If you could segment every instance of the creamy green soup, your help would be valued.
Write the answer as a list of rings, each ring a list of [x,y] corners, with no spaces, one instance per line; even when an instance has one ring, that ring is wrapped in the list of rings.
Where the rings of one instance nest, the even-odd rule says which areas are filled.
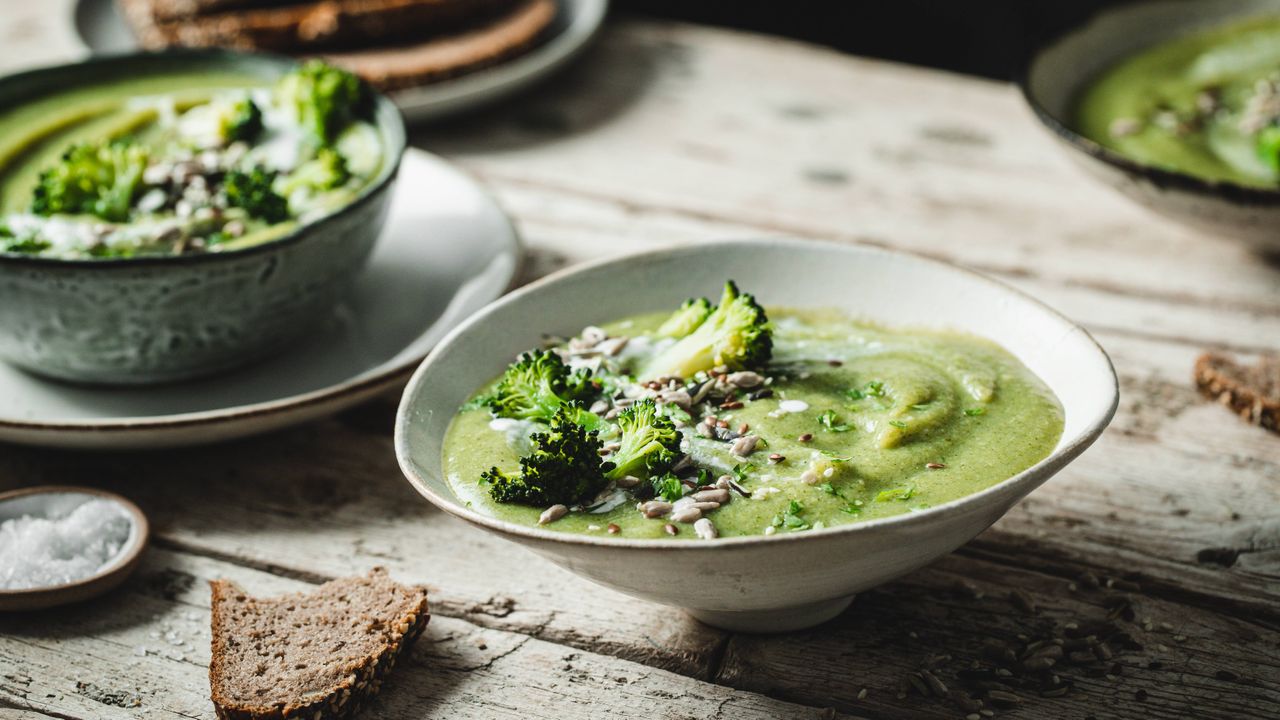
[[[367,91],[356,77],[319,63],[310,63],[274,82],[249,74],[186,71],[110,80],[51,92],[0,113],[0,252],[72,259],[221,252],[266,242],[351,203],[378,173],[384,161],[380,133],[364,117],[369,106]]]
[[[675,465],[684,487],[672,497],[656,497],[646,481],[629,488],[612,483],[544,526],[550,530],[629,538],[698,537],[688,519],[706,518],[720,537],[798,532],[922,510],[985,489],[1035,464],[1055,448],[1064,426],[1061,406],[1046,386],[1011,354],[987,340],[957,333],[885,328],[853,320],[835,311],[769,309],[773,350],[767,365],[752,371],[703,372],[689,379],[634,383],[635,370],[674,341],[655,336],[667,314],[633,317],[598,329],[594,328],[556,348],[571,366],[590,367],[602,389],[589,405],[603,418],[616,417],[619,406],[653,397],[680,429],[682,458]],[[461,501],[484,514],[526,525],[537,524],[547,508],[495,501],[482,474],[491,468],[515,468],[529,448],[530,434],[546,429],[538,422],[495,417],[492,409],[473,401],[456,416],[445,439],[443,463],[448,482]],[[606,454],[615,428],[606,420],[600,436]],[[699,497],[723,500],[683,514]],[[646,503],[670,504],[647,514]]]
[[[1078,131],[1101,144],[1142,163],[1215,181],[1228,181],[1247,186],[1274,187],[1280,180],[1280,16],[1246,21],[1168,41],[1129,57],[1103,73],[1081,94],[1074,118]]]

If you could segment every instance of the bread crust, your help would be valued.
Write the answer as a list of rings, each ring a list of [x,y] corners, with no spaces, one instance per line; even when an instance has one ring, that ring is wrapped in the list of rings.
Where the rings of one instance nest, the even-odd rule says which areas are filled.
[[[1247,367],[1239,364],[1229,357],[1214,352],[1206,352],[1197,359],[1194,372],[1195,383],[1203,395],[1230,408],[1246,421],[1271,431],[1280,433],[1280,357],[1263,357],[1255,367]]]
[[[199,0],[191,7],[175,6],[172,0],[116,0],[142,47],[155,50],[172,46],[195,47],[221,47],[282,51],[307,51],[379,41],[395,40],[428,33],[450,32],[501,13],[518,4],[517,0],[323,0],[290,4],[245,7],[241,0],[213,0],[214,4]],[[178,16],[172,13],[191,9],[196,12]]]
[[[308,702],[293,701],[268,705],[252,705],[228,696],[222,691],[226,683],[224,660],[234,651],[227,643],[232,625],[228,612],[237,603],[274,602],[304,595],[300,593],[284,598],[252,599],[234,582],[219,579],[211,581],[211,658],[209,672],[211,695],[217,717],[223,720],[282,720],[298,718],[308,720],[339,720],[351,717],[378,692],[383,681],[398,659],[423,631],[429,620],[426,589],[415,586],[396,586],[417,596],[416,604],[406,616],[400,618],[398,625],[391,628],[380,649],[366,658],[345,677],[328,689],[324,697]],[[348,578],[322,585],[306,595],[324,593],[336,583],[349,582]],[[385,579],[386,570],[378,566],[369,573],[370,578]]]
[[[462,33],[431,38],[420,42],[374,48],[319,53],[324,60],[357,74],[381,90],[395,90],[443,80],[496,64],[523,52],[536,43],[556,17],[557,8],[555,0],[522,0],[508,13],[487,23]]]

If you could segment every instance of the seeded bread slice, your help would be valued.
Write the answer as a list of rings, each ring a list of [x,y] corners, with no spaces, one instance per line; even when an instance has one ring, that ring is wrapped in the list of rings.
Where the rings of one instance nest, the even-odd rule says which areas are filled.
[[[116,0],[143,48],[158,49],[174,46],[193,47],[221,47],[281,51],[307,51],[403,39],[428,33],[453,32],[510,9],[517,0],[324,0],[278,4],[246,4],[237,0],[202,0],[191,7],[196,13],[174,18],[174,0]]]
[[[264,599],[250,597],[235,583],[225,580],[212,580],[212,647],[210,669],[211,696],[218,717],[227,720],[282,720],[289,717],[310,720],[335,720],[352,716],[378,689],[399,655],[416,639],[428,622],[426,589],[394,583],[383,568],[374,568],[367,576],[336,579],[309,592]]]
[[[1274,432],[1280,432],[1280,355],[1265,355],[1253,366],[1241,365],[1229,357],[1216,353],[1208,352],[1199,357],[1195,366],[1195,381],[1202,394],[1232,409],[1245,420]]]
[[[355,73],[382,90],[395,90],[443,80],[498,63],[523,52],[536,43],[542,34],[554,21],[557,11],[556,0],[520,0],[511,10],[462,32],[430,37],[419,41],[342,51],[324,52],[319,55],[329,62]]]

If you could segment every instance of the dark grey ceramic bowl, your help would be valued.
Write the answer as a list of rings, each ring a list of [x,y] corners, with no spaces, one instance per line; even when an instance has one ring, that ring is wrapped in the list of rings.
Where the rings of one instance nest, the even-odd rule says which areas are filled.
[[[387,98],[376,94],[374,122],[382,135],[386,156],[381,173],[354,202],[335,213],[264,244],[221,253],[124,259],[61,260],[0,253],[0,359],[41,375],[78,382],[108,384],[140,384],[172,381],[221,372],[258,360],[281,349],[331,313],[369,257],[387,214],[391,190],[405,145],[405,127],[400,113]],[[186,51],[99,58],[0,78],[0,107],[10,107],[62,88],[87,85],[119,76],[135,77],[176,71],[235,70],[271,78],[289,71],[296,63],[288,58],[223,51]]]
[[[1273,0],[1162,0],[1121,6],[1101,12],[1080,26],[1042,46],[1029,61],[1019,83],[1025,98],[1041,121],[1091,175],[1159,214],[1217,235],[1240,239],[1263,251],[1280,251],[1280,191],[1208,180],[1139,163],[1075,132],[1071,117],[1080,93],[1104,70],[1136,52],[1172,38],[1256,16],[1280,15],[1280,6]]]

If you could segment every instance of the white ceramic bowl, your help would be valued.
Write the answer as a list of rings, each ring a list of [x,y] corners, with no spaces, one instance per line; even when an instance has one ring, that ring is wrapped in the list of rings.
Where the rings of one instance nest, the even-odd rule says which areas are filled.
[[[1275,0],[1165,0],[1124,5],[1102,11],[1090,20],[1040,48],[1031,58],[1019,83],[1025,98],[1041,121],[1088,173],[1144,206],[1164,216],[1214,234],[1239,239],[1262,251],[1280,251],[1280,189],[1248,187],[1233,183],[1206,180],[1184,173],[1166,170],[1139,163],[1075,132],[1071,113],[1083,89],[1103,71],[1136,52],[1172,38],[1256,16],[1276,16],[1280,11]]]
[[[395,446],[402,470],[420,493],[443,510],[522,545],[585,577],[635,597],[682,608],[706,623],[727,629],[762,632],[791,630],[817,624],[843,612],[855,594],[919,568],[962,545],[1000,518],[1011,506],[1071,461],[1095,440],[1113,416],[1118,397],[1116,377],[1106,354],[1084,330],[1036,301],[1008,287],[965,270],[912,255],[865,247],[790,240],[713,243],[625,257],[563,271],[517,291],[483,309],[441,342],[414,375],[405,392],[396,421]],[[726,538],[712,541],[627,539],[560,533],[498,520],[464,507],[449,488],[442,471],[442,439],[458,407],[521,351],[537,345],[544,333],[574,335],[583,327],[642,312],[673,308],[690,296],[713,295],[728,277],[755,294],[764,306],[835,307],[857,316],[889,324],[953,329],[988,337],[1014,353],[1058,395],[1065,410],[1065,430],[1056,451],[1032,468],[978,493],[916,513],[795,534]]]

